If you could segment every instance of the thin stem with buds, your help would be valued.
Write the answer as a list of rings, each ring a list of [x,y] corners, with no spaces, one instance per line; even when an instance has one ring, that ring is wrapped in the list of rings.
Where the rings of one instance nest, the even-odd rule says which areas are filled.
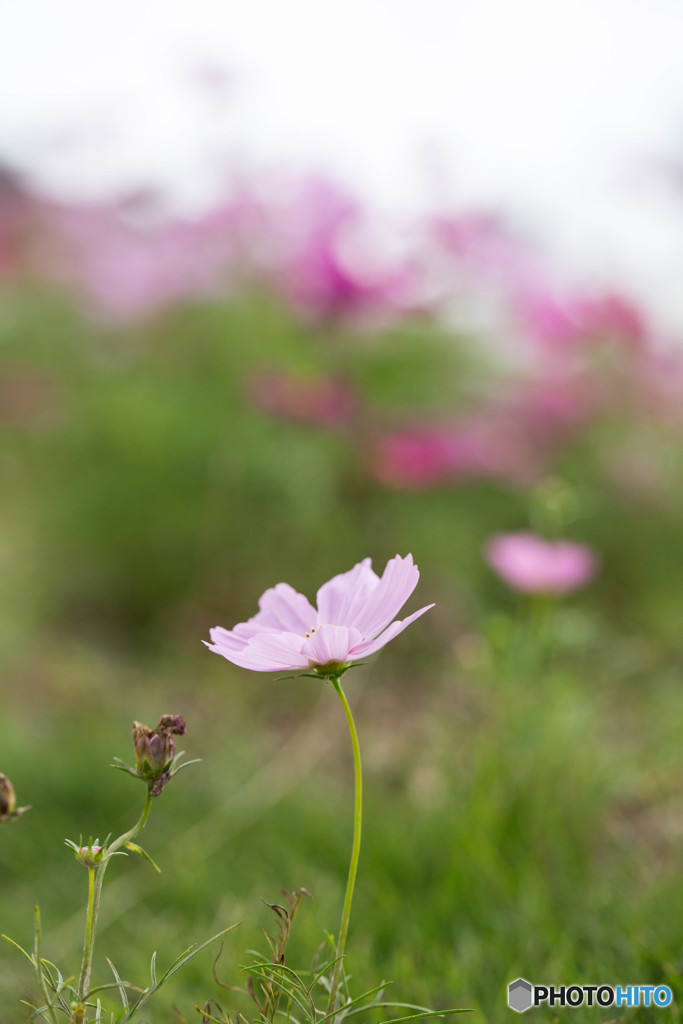
[[[111,843],[106,849],[104,858],[101,863],[88,867],[89,882],[83,957],[78,987],[77,1003],[72,1013],[71,1024],[85,1024],[85,1003],[89,989],[99,908],[105,871],[111,856],[133,839],[144,828],[151,809],[152,798],[148,786],[144,806],[140,817],[134,826]]]

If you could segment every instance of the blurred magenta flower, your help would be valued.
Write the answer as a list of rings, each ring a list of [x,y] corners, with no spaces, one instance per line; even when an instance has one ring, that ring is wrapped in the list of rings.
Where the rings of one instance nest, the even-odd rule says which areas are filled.
[[[417,490],[447,482],[452,478],[456,452],[453,438],[449,430],[438,427],[409,428],[384,435],[376,442],[371,458],[371,474],[381,483],[392,488]]]
[[[493,570],[512,588],[527,593],[565,594],[583,586],[595,576],[598,566],[598,560],[594,551],[588,546],[568,541],[547,541],[529,531],[495,535],[488,540],[484,549],[485,559]]]
[[[407,428],[385,434],[378,439],[371,454],[369,469],[372,476],[383,485],[397,489],[416,490],[437,486],[459,484],[468,479],[498,479],[514,485],[526,485],[537,476],[540,468],[520,417],[514,417],[506,410],[490,408],[483,415],[471,416],[454,425],[435,425]]]
[[[365,329],[385,326],[417,304],[418,275],[406,253],[396,248],[398,232],[369,215],[356,200],[331,182],[318,178],[310,178],[300,183],[282,211],[275,211],[279,237],[275,242],[275,280],[288,300],[302,315],[315,320],[345,320]]]
[[[378,651],[433,605],[427,605],[401,621],[393,619],[418,584],[419,572],[410,554],[403,558],[398,555],[388,562],[380,579],[371,568],[371,560],[366,558],[349,571],[334,577],[318,590],[316,608],[301,594],[285,583],[280,583],[265,592],[259,600],[259,612],[247,622],[238,624],[231,631],[219,626],[210,630],[211,642],[205,644],[213,651],[239,666],[258,671],[273,671],[311,669],[321,676],[339,676],[351,662],[358,661]]]
[[[355,395],[344,382],[321,374],[307,375],[284,371],[262,371],[252,377],[249,389],[253,401],[262,411],[271,416],[328,428],[342,427],[352,419],[356,408]]]

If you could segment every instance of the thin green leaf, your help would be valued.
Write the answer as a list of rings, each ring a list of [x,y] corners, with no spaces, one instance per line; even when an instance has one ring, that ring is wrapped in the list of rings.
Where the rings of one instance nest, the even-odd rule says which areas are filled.
[[[37,966],[33,955],[28,953],[27,951],[7,935],[3,933],[1,936],[4,939],[25,957],[34,968]]]
[[[341,959],[341,956],[325,964],[314,977],[308,990],[311,991],[315,985],[321,981],[330,969],[334,967],[337,961]]]
[[[189,766],[197,763],[201,763],[202,759],[198,758],[197,759],[193,759],[174,766],[171,771],[171,776],[175,776],[177,774],[182,770]]]
[[[204,1022],[210,1022],[210,1024],[226,1024],[225,1019],[221,1020],[218,1018],[212,1016],[207,1010],[200,1007],[193,1003],[193,1006],[197,1012],[201,1014]]]
[[[136,778],[140,777],[137,771],[120,759],[116,757],[113,757],[112,762],[109,766],[116,769],[121,770],[131,775]]]
[[[144,859],[159,873],[161,873],[161,869],[144,849],[138,845],[129,841],[124,844],[125,848],[139,854]]]
[[[36,1008],[28,1020],[32,1020],[40,1016],[46,1019],[45,1014],[54,1008],[47,1005],[43,1005],[42,1007]]]
[[[156,959],[157,953],[154,951],[151,958],[150,967],[150,976],[153,988],[157,988],[156,967]]]
[[[279,986],[280,990],[295,1000],[302,1009],[308,1012],[312,1021],[316,1021],[316,1011],[308,990],[295,971],[285,965],[264,963],[256,966],[254,973],[262,972],[261,976],[267,980],[272,976],[275,982]],[[292,986],[291,990],[285,986],[281,976],[288,980]]]
[[[431,1010],[406,1004],[391,1002],[378,1002],[368,1007],[363,1007],[355,1009],[348,1015],[351,1016],[364,1010],[388,1007],[400,1007],[420,1010],[417,1013],[394,1018],[384,1022],[384,1024],[402,1024],[406,1021],[422,1019],[432,1017],[448,1016],[463,1012],[476,1012],[471,1008],[454,1008],[442,1010]]]
[[[96,987],[89,990],[87,998],[89,999],[94,995],[103,991],[119,988],[119,983],[115,982],[100,984]],[[124,985],[132,989],[137,989],[137,991],[143,991],[142,989],[128,982],[121,981],[120,984]]]
[[[156,982],[151,989],[144,990],[136,1002],[130,1008],[130,1012],[122,1019],[122,1024],[131,1019],[134,1014],[147,1003],[153,994],[175,973],[195,956],[214,941],[238,927],[243,922],[239,922],[234,925],[230,926],[198,945],[192,945],[179,955]]]
[[[124,1010],[128,1009],[130,1004],[124,987],[129,984],[123,982],[113,962],[107,957],[105,957],[114,976],[120,995]]]
[[[389,983],[384,981],[374,988],[351,1000],[338,1009],[332,1011],[319,1019],[318,1024],[322,1024],[342,1011],[344,1016],[351,1016],[363,1010],[368,1010],[380,1006],[394,1005],[389,1003],[371,1002],[364,1006],[360,1007],[357,1006],[363,1001],[376,994],[384,991]],[[353,1007],[358,1007],[357,1009],[350,1009]]]

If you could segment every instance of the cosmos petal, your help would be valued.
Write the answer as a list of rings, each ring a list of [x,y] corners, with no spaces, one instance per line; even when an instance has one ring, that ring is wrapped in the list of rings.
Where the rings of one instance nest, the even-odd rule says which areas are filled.
[[[260,625],[268,626],[268,630],[275,629],[299,634],[302,636],[315,625],[317,617],[316,611],[305,596],[297,592],[288,583],[279,583],[275,586],[266,591],[259,600],[259,612],[255,618]]]
[[[351,648],[362,641],[362,636],[359,631],[344,626],[330,625],[322,625],[306,640],[301,652],[310,660],[311,664],[323,666],[332,662],[341,663],[346,661]]]
[[[404,629],[428,610],[435,606],[432,604],[424,607],[403,620],[398,620],[392,623],[378,636],[373,640],[362,642],[350,650],[349,655],[352,660],[371,655],[380,649],[402,632]]]
[[[274,633],[270,632],[256,635],[249,640],[245,646],[238,650],[226,647],[221,644],[209,645],[210,649],[221,655],[234,664],[259,671],[277,671],[309,667],[309,660],[301,654],[302,638],[295,634],[286,632]]]
[[[317,621],[321,624],[349,625],[367,602],[368,598],[379,582],[379,578],[371,567],[371,560],[366,558],[349,571],[334,577],[323,585],[317,593],[318,616]]]
[[[398,556],[388,562],[381,578],[363,606],[349,624],[355,627],[368,639],[375,637],[393,620],[415,588],[419,579],[419,571],[413,562],[412,555],[408,554],[404,559]]]

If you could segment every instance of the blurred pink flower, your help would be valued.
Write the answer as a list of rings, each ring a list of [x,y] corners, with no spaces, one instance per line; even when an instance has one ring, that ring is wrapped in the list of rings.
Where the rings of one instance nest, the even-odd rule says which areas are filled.
[[[527,593],[565,594],[583,586],[596,575],[599,562],[594,551],[587,546],[569,541],[547,541],[529,531],[495,535],[488,540],[484,549],[484,556],[491,568],[512,588]]]
[[[153,197],[143,196],[106,204],[62,206],[43,204],[44,229],[36,259],[39,271],[80,293],[92,307],[109,317],[120,320],[139,319],[180,301],[226,293],[235,278],[243,277],[248,262],[245,238],[260,213],[247,195],[236,194],[233,199],[203,214],[182,218],[159,214]]]
[[[532,339],[543,348],[557,352],[572,350],[590,344],[616,343],[625,350],[638,350],[647,340],[650,329],[642,313],[631,300],[617,293],[597,295],[585,293],[556,294],[552,289],[524,288],[519,293],[516,304],[518,317]]]
[[[371,460],[371,473],[381,483],[392,488],[420,489],[449,481],[453,474],[455,447],[451,432],[439,427],[408,429],[387,434],[377,440]]]
[[[468,417],[456,425],[407,428],[383,435],[376,442],[370,460],[370,473],[379,482],[388,487],[415,490],[447,484],[460,483],[465,479],[496,479],[515,484],[526,484],[536,476],[540,468],[534,452],[519,424],[506,412],[491,408],[481,415]]]
[[[266,371],[256,374],[251,380],[249,390],[254,403],[268,415],[329,428],[341,427],[352,419],[356,406],[355,396],[349,387],[342,382],[320,374],[309,376],[282,371]]]
[[[416,274],[405,254],[395,250],[397,232],[394,226],[390,232],[376,219],[369,216],[358,202],[332,183],[313,177],[301,183],[282,210],[274,210],[276,232],[274,261],[276,282],[294,307],[305,316],[318,320],[344,319],[362,327],[378,327],[392,321],[415,304]]]
[[[575,436],[576,432],[601,412],[605,404],[604,389],[600,387],[600,381],[590,373],[549,372],[541,370],[538,374],[522,380],[509,382],[507,393],[502,396],[497,413],[493,415],[521,433],[531,450],[545,461],[559,443]]]
[[[204,642],[211,650],[237,665],[257,671],[274,671],[312,669],[322,676],[339,674],[352,662],[360,660],[378,651],[433,605],[426,606],[404,619],[392,621],[418,584],[419,572],[410,554],[403,558],[397,556],[388,562],[380,579],[371,568],[371,561],[368,557],[346,573],[335,576],[321,587],[317,594],[317,609],[301,594],[285,583],[280,583],[265,592],[259,600],[259,612],[249,620],[229,630],[219,626],[210,630],[211,644]]]

